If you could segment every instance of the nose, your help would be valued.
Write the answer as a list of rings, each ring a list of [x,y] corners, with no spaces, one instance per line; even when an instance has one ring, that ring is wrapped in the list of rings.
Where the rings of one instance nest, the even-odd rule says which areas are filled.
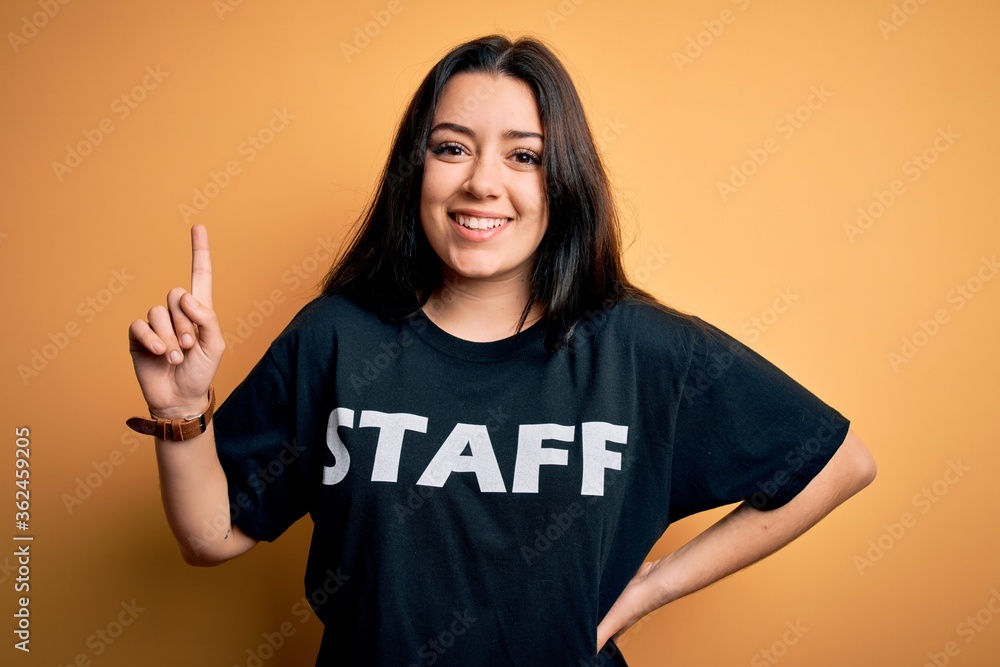
[[[502,190],[501,160],[479,155],[471,164],[471,170],[468,178],[464,184],[465,191],[478,199],[486,199],[499,196]]]

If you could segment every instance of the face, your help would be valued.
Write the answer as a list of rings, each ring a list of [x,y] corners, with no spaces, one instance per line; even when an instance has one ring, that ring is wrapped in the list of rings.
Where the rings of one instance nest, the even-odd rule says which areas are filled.
[[[422,228],[431,246],[441,260],[444,278],[492,281],[530,278],[535,255],[548,223],[542,161],[543,141],[540,115],[531,89],[520,80],[481,73],[462,73],[451,78],[445,86],[435,112],[427,150],[421,191],[420,214]]]

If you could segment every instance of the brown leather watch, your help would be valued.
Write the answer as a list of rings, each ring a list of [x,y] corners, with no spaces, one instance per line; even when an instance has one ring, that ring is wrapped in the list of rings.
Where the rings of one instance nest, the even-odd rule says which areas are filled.
[[[142,434],[151,435],[165,440],[178,441],[190,440],[204,433],[212,417],[216,401],[214,389],[214,385],[210,385],[208,395],[210,404],[204,413],[184,418],[172,419],[158,418],[150,412],[151,419],[134,416],[125,421],[128,427]]]

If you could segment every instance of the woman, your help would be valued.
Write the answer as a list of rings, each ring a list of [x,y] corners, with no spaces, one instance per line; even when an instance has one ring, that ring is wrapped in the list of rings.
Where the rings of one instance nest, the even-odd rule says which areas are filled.
[[[625,664],[611,640],[652,610],[728,575],[785,545],[874,478],[874,463],[846,419],[753,352],[701,320],[664,307],[629,283],[622,268],[615,210],[606,177],[572,81],[554,55],[538,42],[490,36],[458,46],[431,69],[405,113],[377,191],[351,244],[326,278],[323,294],[303,308],[213,418],[204,414],[224,344],[212,307],[209,251],[204,227],[193,228],[192,292],[176,288],[129,331],[137,377],[152,415],[165,511],[187,563],[220,564],[279,534],[308,511],[315,525],[306,574],[306,594],[326,628],[317,664],[534,665]],[[743,500],[738,509],[673,554],[653,563],[642,561],[669,523],[694,512]]]

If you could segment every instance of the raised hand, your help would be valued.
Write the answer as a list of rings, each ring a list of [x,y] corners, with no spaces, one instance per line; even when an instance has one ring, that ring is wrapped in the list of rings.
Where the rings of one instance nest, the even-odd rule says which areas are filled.
[[[138,381],[144,397],[154,416],[171,419],[199,414],[208,406],[207,395],[226,346],[213,308],[212,293],[212,274],[207,232],[203,224],[191,227],[192,261],[190,293],[178,286],[167,292],[167,306],[157,305],[149,310],[146,320],[138,319],[131,323],[129,330],[129,347]]]

